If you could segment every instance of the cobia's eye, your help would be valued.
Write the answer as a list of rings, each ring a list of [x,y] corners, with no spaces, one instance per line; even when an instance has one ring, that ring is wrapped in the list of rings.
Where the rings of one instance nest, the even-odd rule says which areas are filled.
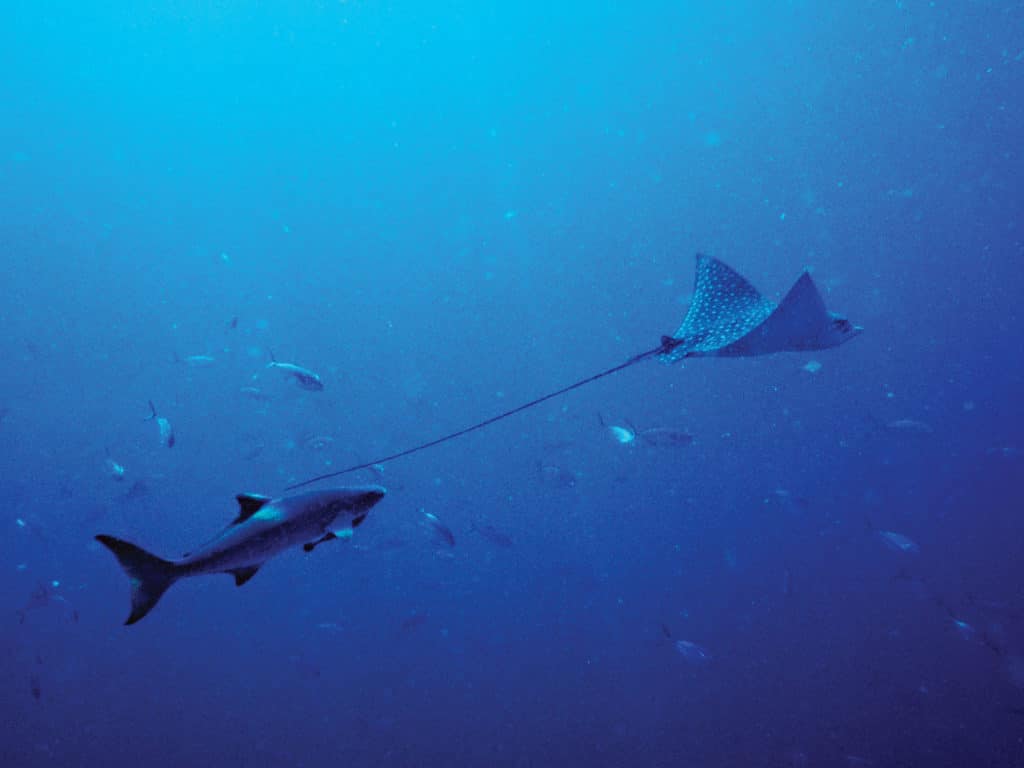
[[[837,318],[833,320],[833,327],[837,330],[844,333],[851,331],[851,323],[847,320],[843,318]]]

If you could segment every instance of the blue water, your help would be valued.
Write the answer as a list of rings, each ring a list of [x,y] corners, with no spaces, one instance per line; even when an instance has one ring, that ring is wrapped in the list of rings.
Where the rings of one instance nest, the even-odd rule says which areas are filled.
[[[1015,2],[687,3],[260,2],[15,3],[0,26],[0,361],[0,622],[0,765],[211,765],[1024,766],[1024,641],[1022,368],[1024,7]],[[352,539],[276,557],[241,589],[227,575],[183,581],[139,624],[126,628],[129,582],[93,534],[117,534],[168,557],[197,546],[234,517],[236,492],[279,494],[288,484],[450,433],[652,348],[685,314],[698,249],[727,261],[775,301],[808,266],[830,305],[867,329],[841,349],[755,358],[641,364],[473,434],[343,481],[384,483],[389,492]],[[678,449],[614,442],[606,423],[686,430],[694,441]],[[325,391],[307,392],[267,366],[271,354],[319,372]],[[175,429],[175,447],[161,446],[148,400]],[[450,548],[423,523],[432,512],[455,536]],[[910,538],[918,552],[888,546],[883,530]]]

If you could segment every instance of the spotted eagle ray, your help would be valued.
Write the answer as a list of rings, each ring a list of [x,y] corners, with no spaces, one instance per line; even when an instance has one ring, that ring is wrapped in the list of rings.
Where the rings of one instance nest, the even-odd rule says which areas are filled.
[[[287,486],[285,490],[293,490],[313,483],[377,465],[418,452],[480,429],[590,383],[654,357],[667,364],[691,357],[740,357],[770,354],[779,352],[820,350],[838,346],[860,334],[863,329],[842,316],[828,310],[809,272],[804,272],[778,305],[763,296],[740,274],[718,259],[697,253],[695,286],[693,298],[683,322],[672,336],[662,336],[659,346],[634,356],[622,363],[473,425],[381,458],[310,478]]]
[[[859,334],[863,329],[836,313],[829,312],[809,272],[805,271],[778,305],[765,298],[742,276],[719,260],[698,254],[696,284],[693,300],[682,324],[672,337],[662,337],[662,347],[657,352],[665,362],[673,362],[687,357],[702,356],[738,357],[762,355],[785,351],[811,351],[838,346]]]

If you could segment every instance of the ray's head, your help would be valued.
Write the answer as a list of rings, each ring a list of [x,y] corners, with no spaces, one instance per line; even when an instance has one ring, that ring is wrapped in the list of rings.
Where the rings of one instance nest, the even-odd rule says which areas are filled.
[[[829,312],[828,321],[820,333],[819,337],[822,347],[836,347],[863,333],[863,327],[852,323],[846,318],[834,312]]]

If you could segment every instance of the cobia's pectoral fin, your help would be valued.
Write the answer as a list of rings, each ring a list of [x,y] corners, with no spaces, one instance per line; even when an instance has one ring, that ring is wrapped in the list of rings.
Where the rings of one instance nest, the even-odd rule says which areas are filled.
[[[354,531],[351,528],[334,531],[329,531],[320,538],[312,542],[307,543],[303,545],[304,552],[312,552],[317,545],[333,540],[338,539],[346,540],[352,537]]]
[[[227,572],[234,576],[236,585],[238,587],[242,586],[256,574],[260,566],[258,565],[241,568],[233,569]]]
[[[312,542],[309,542],[303,545],[303,550],[307,553],[312,552],[317,545],[337,538],[333,532],[328,532],[320,538]]]

